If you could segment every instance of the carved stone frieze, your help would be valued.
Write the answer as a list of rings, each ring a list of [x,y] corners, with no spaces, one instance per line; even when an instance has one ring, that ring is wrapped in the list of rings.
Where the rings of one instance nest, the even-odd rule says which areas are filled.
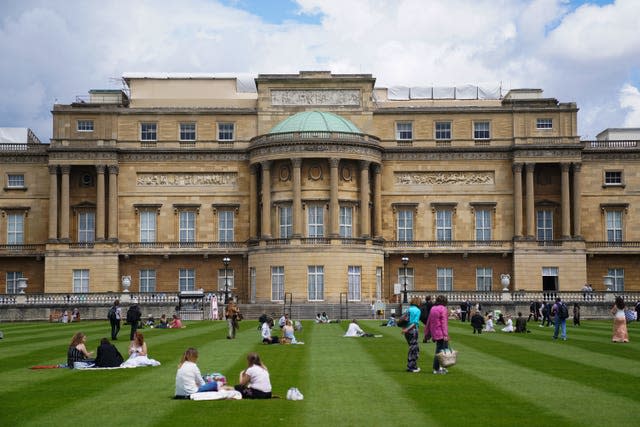
[[[315,144],[311,145],[301,144],[292,144],[290,145],[276,145],[257,148],[251,151],[252,156],[261,156],[286,153],[315,152],[348,153],[379,157],[381,151],[367,147],[354,145],[334,144]]]
[[[137,173],[136,186],[162,186],[166,187],[177,186],[235,186],[237,183],[237,173],[217,172],[219,173]]]
[[[178,161],[186,161],[190,162],[195,161],[244,161],[248,160],[248,156],[244,153],[164,153],[141,152],[137,153],[126,153],[120,154],[120,161],[153,162]]]
[[[359,90],[355,89],[309,89],[287,90],[281,90],[271,89],[271,104],[275,106],[301,105],[306,106],[316,105],[317,106],[331,106],[335,105],[346,106],[360,106],[361,100],[361,95]]]
[[[434,152],[428,151],[430,152],[388,152],[383,155],[383,160],[401,160],[410,161],[408,160],[423,161],[452,160],[508,160],[512,158],[512,154],[508,152]]]
[[[88,151],[76,151],[72,152],[62,151],[53,151],[49,153],[49,159],[53,160],[111,160],[116,161],[118,157],[118,154],[114,152]]]
[[[475,184],[490,185],[495,183],[495,175],[494,171],[435,171],[431,172],[398,172],[394,173],[395,184],[406,185],[447,185],[451,184],[464,185],[471,185]]]

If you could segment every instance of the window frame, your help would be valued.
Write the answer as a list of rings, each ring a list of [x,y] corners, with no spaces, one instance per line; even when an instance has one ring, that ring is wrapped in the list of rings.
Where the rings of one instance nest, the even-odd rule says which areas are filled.
[[[196,242],[197,218],[197,211],[190,209],[181,209],[178,213],[178,241],[181,243],[191,243]],[[193,220],[191,226],[190,221],[191,215]]]
[[[78,119],[76,123],[76,131],[79,132],[94,132],[95,129],[94,124],[94,120],[90,119]],[[90,126],[86,125],[90,124]]]
[[[235,226],[235,214],[234,210],[230,209],[218,209],[218,242],[233,242],[235,238],[234,230]]]
[[[613,268],[609,267],[607,270],[607,274],[612,280],[612,287],[611,291],[616,292],[624,292],[624,268]]]
[[[7,176],[7,188],[10,189],[24,189],[25,187],[25,175],[22,173],[8,173]]]
[[[623,172],[622,170],[605,170],[603,177],[603,187],[624,187]],[[617,174],[618,180],[614,179],[616,175],[613,174]]]
[[[552,130],[553,128],[553,120],[554,119],[545,117],[543,118],[536,118],[536,129],[539,130]]]
[[[18,287],[18,280],[24,277],[24,273],[20,271],[7,271],[5,275],[6,282],[5,289],[5,294],[18,294],[20,290]]]
[[[493,267],[476,267],[476,291],[491,292],[493,284]],[[488,286],[486,285],[488,281]]]
[[[398,282],[402,291],[403,289],[404,291],[405,273],[406,275],[407,291],[413,291],[415,287],[415,272],[413,267],[407,267],[403,266],[398,268],[397,272],[398,276]]]
[[[475,241],[491,241],[493,238],[492,228],[493,226],[493,218],[492,208],[479,208],[477,207],[474,209],[475,213]]]
[[[436,121],[434,124],[434,139],[437,141],[450,141],[452,138],[452,121]]]
[[[491,140],[491,122],[488,120],[473,121],[473,140]],[[486,129],[478,129],[479,125],[486,125]],[[480,133],[485,134],[486,132],[486,136],[479,136]]]
[[[217,126],[216,133],[217,137],[217,141],[224,142],[231,142],[236,140],[236,131],[234,122],[217,122],[216,126]],[[224,129],[222,128],[230,125],[231,129]]]
[[[179,268],[178,275],[178,292],[190,291],[194,291],[196,288],[196,270],[192,268]]]
[[[413,208],[405,207],[407,208],[398,208],[396,214],[396,226],[397,240],[400,241],[409,242],[414,240],[414,227],[415,221]]]
[[[605,210],[605,236],[606,242],[611,243],[619,243],[624,241],[624,221],[623,217],[624,213],[623,209],[610,208]],[[615,218],[612,216],[615,214]]]
[[[449,208],[437,208],[436,211],[436,222],[435,226],[436,236],[436,241],[442,242],[446,242],[453,241],[453,217],[454,213],[453,209]]]
[[[395,123],[395,139],[398,141],[413,141],[413,122],[409,121],[399,121]],[[404,129],[401,128],[407,126],[405,127],[409,127]]]
[[[437,291],[440,292],[453,291],[454,284],[453,279],[454,281],[453,268],[451,267],[437,267],[436,274]]]
[[[342,238],[353,238],[353,206],[340,206],[339,211],[339,236]]]
[[[285,279],[285,273],[284,266],[271,266],[271,302],[279,302],[284,301]]]
[[[73,269],[72,276],[72,293],[88,293],[90,288],[90,269]]]
[[[347,297],[348,301],[358,302],[361,301],[362,295],[362,267],[360,266],[351,265],[347,267]]]
[[[279,237],[282,239],[290,239],[293,234],[292,211],[292,206],[289,204],[284,204],[279,206],[278,212],[279,232]]]
[[[154,269],[139,269],[139,292],[142,293],[156,292],[157,280],[157,271]]]
[[[77,242],[82,243],[94,243],[96,238],[96,212],[93,210],[83,210],[85,209],[77,211]]]
[[[6,215],[6,239],[7,244],[12,245],[21,245],[25,244],[25,231],[26,217],[25,212],[21,211],[9,211]]]
[[[139,129],[139,135],[140,141],[147,142],[154,142],[158,140],[158,122],[140,122]]]
[[[197,122],[180,122],[178,131],[179,141],[184,142],[193,142],[197,141]],[[183,129],[183,126],[192,126],[194,129]],[[188,137],[192,135],[192,138]]]
[[[157,209],[141,209],[139,212],[139,238],[141,243],[152,243],[157,242]],[[153,228],[150,228],[150,225],[147,220],[152,217],[153,219]],[[152,233],[152,237],[148,235]]]
[[[536,208],[536,241],[554,241],[554,210],[550,208]],[[543,222],[542,227],[540,221],[542,220]],[[550,232],[550,236],[546,235]]]
[[[307,233],[309,238],[322,238],[325,236],[324,231],[324,204],[312,203],[307,206]]]
[[[324,301],[324,265],[307,265],[307,297],[308,301]]]
[[[229,290],[235,289],[235,272],[233,268],[226,267],[226,279]],[[225,268],[219,268],[218,271],[218,291],[225,291]]]

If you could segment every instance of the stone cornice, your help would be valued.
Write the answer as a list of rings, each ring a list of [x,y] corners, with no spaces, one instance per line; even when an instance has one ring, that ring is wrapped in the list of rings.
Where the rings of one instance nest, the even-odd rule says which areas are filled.
[[[449,160],[512,160],[512,153],[505,151],[442,151],[438,150],[428,151],[419,151],[413,150],[411,151],[388,151],[383,154],[382,161],[387,161],[391,160],[400,161],[426,161]]]
[[[325,153],[321,157],[335,157],[336,154],[354,154],[359,156],[366,156],[373,159],[379,159],[383,150],[379,146],[371,144],[359,144],[331,143],[292,143],[282,144],[274,143],[262,145],[249,149],[251,159],[258,158],[263,158],[266,156],[285,154],[290,158],[293,154],[310,153]]]
[[[166,152],[147,151],[143,152],[124,152],[119,155],[119,160],[124,161],[144,161],[148,162],[167,161],[244,161],[248,160],[248,155],[244,152],[183,152]]]

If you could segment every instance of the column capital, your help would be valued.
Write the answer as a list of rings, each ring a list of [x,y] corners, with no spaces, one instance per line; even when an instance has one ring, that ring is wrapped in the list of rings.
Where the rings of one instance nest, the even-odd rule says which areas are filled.
[[[272,162],[271,160],[267,160],[265,161],[261,161],[260,163],[263,170],[270,170],[270,169]]]
[[[380,174],[382,170],[382,165],[378,163],[374,163],[373,166],[373,170],[374,174]]]
[[[512,166],[512,171],[515,173],[521,173],[523,168],[523,164],[521,163],[513,163]]]
[[[106,167],[106,165],[100,164],[95,166],[98,174],[104,174]]]
[[[60,169],[63,175],[64,174],[68,174],[70,173],[71,165],[62,165],[61,164]]]
[[[302,158],[292,158],[291,161],[293,167],[296,168],[300,168],[302,164]]]
[[[48,165],[49,174],[54,175],[56,175],[58,170],[58,165]]]
[[[572,163],[573,171],[576,172],[580,172],[581,170],[581,163]]]
[[[570,167],[570,163],[561,163],[560,165],[562,173],[563,172],[569,172]]]
[[[371,162],[369,161],[364,160],[360,160],[359,163],[360,169],[363,170],[368,169]]]
[[[339,166],[340,158],[330,158],[329,160],[329,164],[331,168],[336,168]]]
[[[118,175],[119,173],[119,166],[117,165],[110,165],[108,166],[109,174],[114,175]]]
[[[526,172],[533,172],[535,168],[535,163],[527,163],[526,162],[525,167]]]

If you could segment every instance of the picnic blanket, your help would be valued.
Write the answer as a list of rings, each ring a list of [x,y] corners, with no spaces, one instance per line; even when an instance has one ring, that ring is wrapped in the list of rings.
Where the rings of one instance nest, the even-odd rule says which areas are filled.
[[[242,398],[241,393],[235,390],[221,390],[218,391],[194,393],[190,395],[190,399],[193,400],[241,400]]]

